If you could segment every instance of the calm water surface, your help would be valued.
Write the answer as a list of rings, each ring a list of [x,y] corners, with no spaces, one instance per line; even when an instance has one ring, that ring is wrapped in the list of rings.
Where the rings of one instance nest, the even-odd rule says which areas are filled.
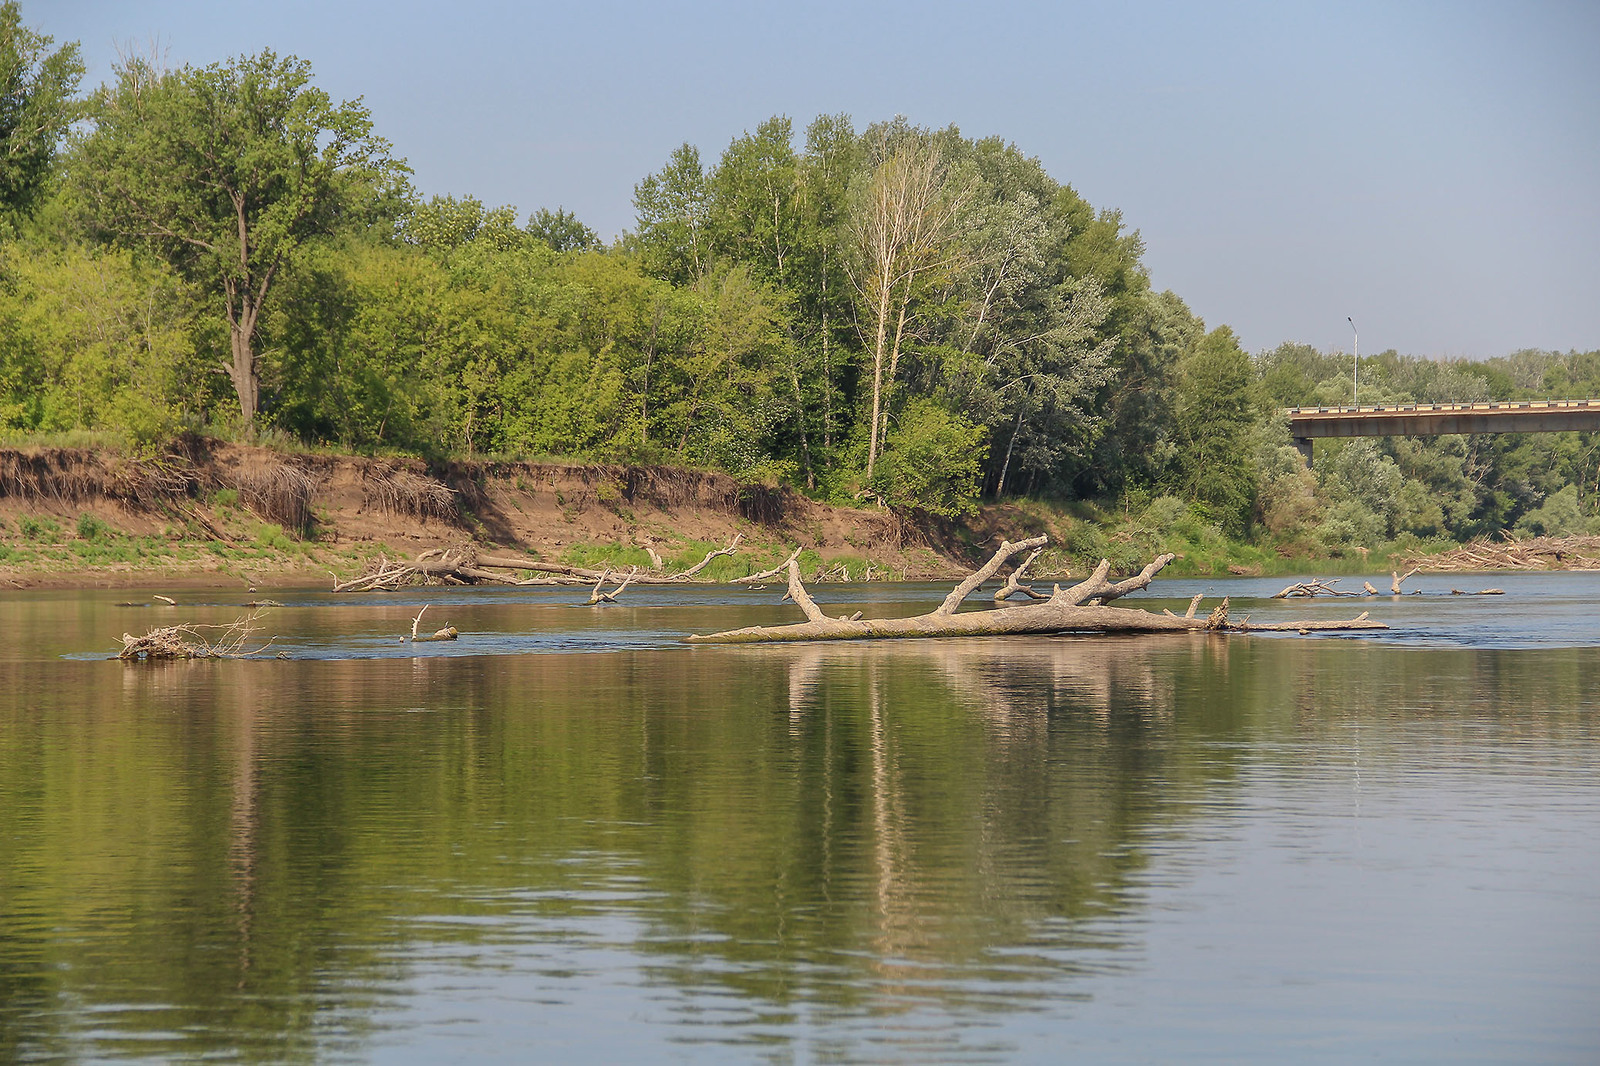
[[[1377,635],[1014,638],[757,648],[685,647],[684,634],[794,618],[773,589],[630,588],[624,607],[580,608],[576,589],[444,590],[354,598],[284,592],[263,620],[287,659],[131,665],[106,660],[121,634],[175,621],[231,622],[248,594],[180,593],[178,607],[118,606],[134,592],[10,592],[0,600],[0,1061],[294,1061],[1227,1062],[1600,1062],[1600,574],[1413,579],[1426,596],[1288,604],[1266,598],[1286,580],[1159,581],[1144,604],[1182,609],[1194,591],[1231,596],[1234,618],[1342,617],[1366,610],[1397,628]],[[928,610],[945,586],[823,587],[824,606],[886,614]],[[411,646],[395,640],[425,602],[424,626],[458,625],[458,643]],[[1452,587],[1504,587],[1501,597],[1450,597]]]

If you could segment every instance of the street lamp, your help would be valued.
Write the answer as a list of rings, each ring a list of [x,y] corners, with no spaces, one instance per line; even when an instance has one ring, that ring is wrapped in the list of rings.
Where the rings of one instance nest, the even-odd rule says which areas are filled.
[[[1359,406],[1356,394],[1357,386],[1357,376],[1359,364],[1359,333],[1354,326],[1352,317],[1347,316],[1347,321],[1351,324],[1355,340],[1354,359],[1352,371],[1352,406]]]

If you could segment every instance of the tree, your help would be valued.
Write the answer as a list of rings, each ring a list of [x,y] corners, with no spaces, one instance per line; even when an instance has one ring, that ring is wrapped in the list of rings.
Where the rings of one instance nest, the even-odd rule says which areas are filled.
[[[0,5],[0,212],[9,222],[31,210],[49,174],[62,135],[79,111],[73,98],[85,69],[75,42],[47,54],[53,39],[22,26],[19,4],[9,0]]]
[[[93,105],[94,130],[83,141],[72,164],[73,178],[93,228],[110,240],[149,247],[182,274],[220,296],[230,335],[231,358],[226,366],[247,425],[255,419],[260,407],[260,376],[255,342],[258,322],[275,285],[306,241],[331,232],[360,208],[359,200],[403,177],[405,165],[388,157],[389,144],[373,135],[369,113],[359,100],[337,104],[312,84],[309,63],[267,51],[221,64],[163,72],[138,58],[124,64]]]
[[[1179,478],[1190,499],[1201,504],[1229,535],[1242,535],[1253,510],[1255,501],[1255,474],[1251,467],[1249,440],[1256,422],[1259,406],[1252,365],[1229,327],[1222,326],[1203,336],[1179,362],[1177,412]]]
[[[525,231],[529,236],[541,241],[557,252],[590,250],[600,247],[598,235],[579,220],[575,214],[558,207],[554,213],[542,207],[530,217]]]
[[[857,197],[850,223],[855,255],[850,270],[866,329],[870,329],[873,378],[866,477],[870,482],[883,438],[887,395],[895,380],[915,301],[940,273],[955,268],[960,255],[955,239],[962,214],[971,196],[971,187],[952,177],[938,137],[896,123],[878,129],[874,149],[878,160]]]
[[[638,237],[647,269],[653,274],[675,284],[688,285],[699,279],[709,267],[706,229],[709,192],[707,179],[696,146],[685,143],[673,152],[666,167],[658,174],[651,174],[636,186],[634,199],[638,223]]]

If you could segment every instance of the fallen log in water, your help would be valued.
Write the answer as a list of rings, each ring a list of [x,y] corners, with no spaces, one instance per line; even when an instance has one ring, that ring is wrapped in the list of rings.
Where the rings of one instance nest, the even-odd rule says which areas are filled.
[[[411,561],[390,560],[381,555],[362,575],[342,581],[334,574],[333,592],[392,591],[427,584],[463,585],[494,584],[521,586],[539,584],[589,584],[603,581],[610,568],[599,570],[506,555],[482,554],[469,547],[428,549]],[[743,536],[738,533],[726,547],[710,551],[700,563],[670,576],[638,574],[629,580],[635,584],[669,584],[700,581],[697,575],[718,557],[735,554]],[[522,571],[544,576],[520,579],[501,571]],[[777,573],[780,568],[736,581],[752,581]]]
[[[420,620],[429,605],[424,605],[413,620],[409,639],[413,642],[424,642],[456,640],[459,634],[455,626],[448,625],[430,634],[419,633]]]
[[[1351,620],[1260,624],[1228,622],[1226,600],[1205,619],[1193,616],[1200,599],[1193,600],[1187,616],[1105,606],[1111,601],[1144,588],[1175,556],[1167,553],[1150,562],[1139,574],[1116,583],[1109,580],[1110,562],[1104,559],[1087,579],[1064,590],[1057,584],[1048,598],[1040,602],[957,614],[961,602],[1017,553],[1042,547],[1048,539],[1038,536],[1014,545],[1005,541],[986,564],[956,586],[936,610],[920,616],[902,618],[864,619],[859,616],[830,618],[811,597],[800,578],[798,563],[789,562],[787,595],[804,611],[807,621],[787,625],[757,626],[687,638],[688,642],[717,644],[1095,632],[1147,633],[1205,631],[1321,631],[1387,629],[1386,625],[1370,620],[1366,613]]]

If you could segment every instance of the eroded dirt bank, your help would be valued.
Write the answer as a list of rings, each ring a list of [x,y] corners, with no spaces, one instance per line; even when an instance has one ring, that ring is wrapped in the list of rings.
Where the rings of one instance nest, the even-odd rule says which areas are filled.
[[[190,438],[156,460],[71,448],[0,449],[0,580],[13,587],[173,582],[321,583],[331,571],[350,573],[373,555],[410,556],[428,547],[467,543],[514,550],[548,561],[591,561],[621,548],[673,557],[692,555],[743,534],[742,554],[755,570],[787,555],[789,545],[805,545],[825,563],[844,563],[858,579],[867,567],[909,578],[942,577],[964,570],[970,560],[957,530],[913,523],[885,510],[831,507],[785,489],[740,484],[726,474],[670,468],[515,462],[456,462],[431,466],[421,460],[322,454],[288,454],[264,448]]]

